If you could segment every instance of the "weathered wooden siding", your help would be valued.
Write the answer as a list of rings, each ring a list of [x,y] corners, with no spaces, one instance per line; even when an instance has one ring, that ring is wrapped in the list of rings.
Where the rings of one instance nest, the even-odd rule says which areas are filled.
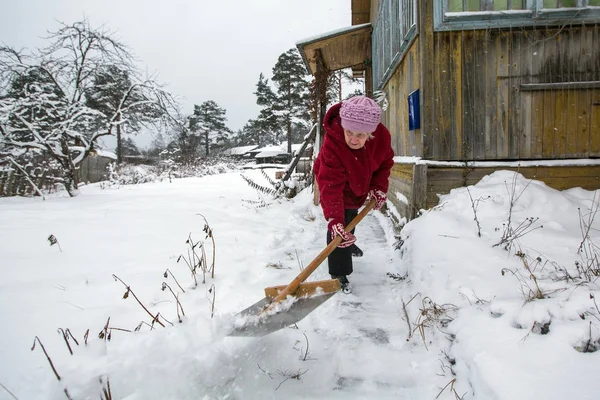
[[[412,205],[411,204],[411,199],[413,195],[412,191],[413,185],[413,180],[414,164],[396,164],[392,167],[388,192],[388,197],[401,215],[407,218],[410,218]]]
[[[542,181],[548,186],[558,190],[563,190],[575,187],[581,187],[588,190],[597,190],[600,186],[600,165],[582,166],[548,166],[494,167],[451,167],[428,165],[427,174],[426,199],[426,208],[431,208],[439,203],[439,195],[449,193],[451,189],[476,184],[485,176],[490,174],[499,169],[516,171],[529,179],[534,179]]]
[[[523,29],[519,28],[445,32],[433,32],[431,54],[424,54],[424,63],[431,63],[427,68],[414,65],[413,69],[426,71],[432,76],[423,76],[424,85],[428,90],[421,90],[424,141],[423,158],[435,160],[480,160],[577,158],[600,157],[600,128],[599,117],[600,89],[595,86],[588,88],[560,85],[544,90],[530,86],[536,84],[600,81],[600,29],[598,25],[535,28]],[[397,71],[404,87],[397,94],[405,102],[407,93],[419,83],[414,76],[408,77],[408,56]],[[398,154],[419,155],[405,150],[403,141],[398,140]],[[401,125],[393,125],[394,129],[406,129]]]
[[[417,38],[413,43],[399,67],[394,73],[383,90],[388,94],[389,107],[383,114],[382,121],[390,131],[392,138],[392,145],[396,155],[407,156],[422,156],[423,148],[421,129],[409,131],[408,122],[408,104],[407,99],[409,94],[413,91],[419,88],[420,77],[419,48],[419,39]]]

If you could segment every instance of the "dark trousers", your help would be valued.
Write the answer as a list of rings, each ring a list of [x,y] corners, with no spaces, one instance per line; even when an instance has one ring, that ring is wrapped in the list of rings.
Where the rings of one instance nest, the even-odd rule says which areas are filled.
[[[328,257],[329,274],[335,276],[350,275],[353,271],[351,247],[341,248],[337,247]],[[348,225],[358,213],[358,209],[345,209],[345,225]],[[332,234],[328,229],[327,236],[327,245],[332,241]],[[352,234],[356,229],[352,229]]]

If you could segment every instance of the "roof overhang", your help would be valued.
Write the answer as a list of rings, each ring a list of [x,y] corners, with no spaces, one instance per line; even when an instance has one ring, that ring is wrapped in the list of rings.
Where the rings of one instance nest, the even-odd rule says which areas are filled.
[[[325,68],[330,71],[334,71],[346,68],[352,67],[353,71],[364,70],[371,57],[371,37],[372,27],[370,23],[365,23],[344,28],[298,42],[296,45],[308,70],[312,75],[316,75],[317,71],[317,60],[318,54],[320,54]]]

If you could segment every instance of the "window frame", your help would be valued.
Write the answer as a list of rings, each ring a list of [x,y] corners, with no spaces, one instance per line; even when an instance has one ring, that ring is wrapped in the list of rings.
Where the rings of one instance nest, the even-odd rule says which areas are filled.
[[[418,0],[382,0],[379,4],[377,23],[373,29],[372,52],[372,57],[376,60],[373,64],[372,78],[374,90],[381,90],[389,80],[399,64],[406,54],[417,35],[417,28],[418,20],[417,18]],[[407,10],[413,15],[408,16],[404,11]]]
[[[510,27],[517,26],[536,26],[559,25],[567,20],[571,23],[600,22],[600,6],[589,6],[589,0],[577,0],[578,7],[543,8],[543,0],[526,0],[526,9],[518,10],[486,11],[473,11],[447,12],[448,0],[434,1],[434,31],[443,31]],[[482,3],[488,3],[487,9],[492,4],[493,0],[481,0]]]

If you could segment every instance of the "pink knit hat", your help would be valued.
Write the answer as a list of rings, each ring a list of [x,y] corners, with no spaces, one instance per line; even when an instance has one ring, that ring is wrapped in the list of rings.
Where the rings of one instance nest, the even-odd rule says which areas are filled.
[[[355,96],[343,102],[340,109],[341,124],[344,129],[359,132],[366,132],[370,133],[375,131],[380,122],[381,114],[381,109],[375,101],[365,96]]]

